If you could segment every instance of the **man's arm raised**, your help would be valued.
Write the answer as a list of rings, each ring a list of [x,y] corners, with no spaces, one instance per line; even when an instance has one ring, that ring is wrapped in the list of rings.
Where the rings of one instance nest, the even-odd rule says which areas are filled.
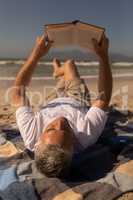
[[[41,57],[45,55],[49,50],[52,44],[52,42],[50,41],[46,41],[46,37],[44,35],[40,37],[39,36],[36,40],[36,43],[31,54],[25,63],[20,70],[16,77],[16,78],[13,89],[12,97],[12,101],[15,106],[18,107],[25,105],[29,105],[29,102],[27,97],[26,96],[25,92],[26,88],[29,84],[31,80],[33,73],[37,65],[37,63]]]
[[[91,105],[97,107],[98,107],[104,110],[107,110],[111,97],[112,93],[112,75],[110,66],[109,61],[108,54],[109,40],[104,36],[100,45],[99,45],[97,41],[95,40],[91,41],[93,42],[93,44],[95,52],[99,59],[100,65],[99,73],[98,88],[99,96],[96,101]]]

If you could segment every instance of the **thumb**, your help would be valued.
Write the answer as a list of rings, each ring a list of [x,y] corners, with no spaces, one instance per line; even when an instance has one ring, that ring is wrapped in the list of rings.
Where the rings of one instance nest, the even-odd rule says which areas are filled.
[[[45,42],[45,46],[48,51],[52,46],[53,42],[49,41],[50,42]]]

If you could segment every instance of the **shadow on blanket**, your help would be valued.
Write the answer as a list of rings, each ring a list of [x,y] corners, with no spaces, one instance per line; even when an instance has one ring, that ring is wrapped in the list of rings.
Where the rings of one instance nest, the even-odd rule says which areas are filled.
[[[126,111],[124,112],[116,110],[112,107],[110,108],[109,117],[102,135],[94,146],[88,148],[83,152],[82,152],[74,157],[70,176],[73,181],[77,180],[86,181],[86,180],[90,181],[94,181],[100,178],[105,176],[109,171],[113,170],[114,166],[114,165],[118,165],[131,159],[133,159],[133,113]]]

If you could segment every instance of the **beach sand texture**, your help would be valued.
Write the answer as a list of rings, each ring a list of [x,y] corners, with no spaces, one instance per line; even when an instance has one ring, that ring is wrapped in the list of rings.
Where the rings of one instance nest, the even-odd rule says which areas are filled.
[[[115,105],[118,109],[127,110],[133,111],[133,81],[132,77],[126,77],[122,78],[114,78],[113,91],[112,99],[110,104],[111,104]],[[13,80],[10,80],[6,81],[0,81],[0,126],[5,126],[3,125],[10,126],[15,126],[15,109],[11,104],[10,97],[9,99],[7,94],[10,94],[10,88],[13,84]],[[40,105],[45,104],[45,98],[46,92],[48,92],[54,88],[57,81],[53,80],[33,80],[31,83],[29,90],[31,92],[29,92],[31,96],[30,97],[32,105],[36,110]],[[87,85],[90,91],[91,91],[92,101],[92,103],[97,94],[97,78],[92,78],[90,79],[85,79]]]

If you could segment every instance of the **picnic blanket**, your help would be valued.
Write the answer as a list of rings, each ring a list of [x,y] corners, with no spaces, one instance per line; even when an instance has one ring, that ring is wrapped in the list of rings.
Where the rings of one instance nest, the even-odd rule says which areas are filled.
[[[74,157],[69,177],[63,180],[53,178],[55,179],[48,178],[38,172],[35,165],[33,154],[24,148],[23,142],[18,130],[1,130],[5,135],[5,139],[1,139],[5,145],[6,140],[11,142],[15,147],[19,151],[11,156],[4,157],[0,157],[0,199],[6,200],[27,199],[32,198],[30,199],[68,200],[80,200],[84,199],[95,200],[95,199],[102,200],[113,200],[115,199],[120,200],[133,199],[133,183],[132,185],[133,177],[132,170],[133,164],[132,160],[133,156],[133,145],[132,134],[133,132],[132,121],[128,120],[131,113],[125,113],[112,109],[109,115],[109,119],[103,134],[96,145],[87,149]]]

